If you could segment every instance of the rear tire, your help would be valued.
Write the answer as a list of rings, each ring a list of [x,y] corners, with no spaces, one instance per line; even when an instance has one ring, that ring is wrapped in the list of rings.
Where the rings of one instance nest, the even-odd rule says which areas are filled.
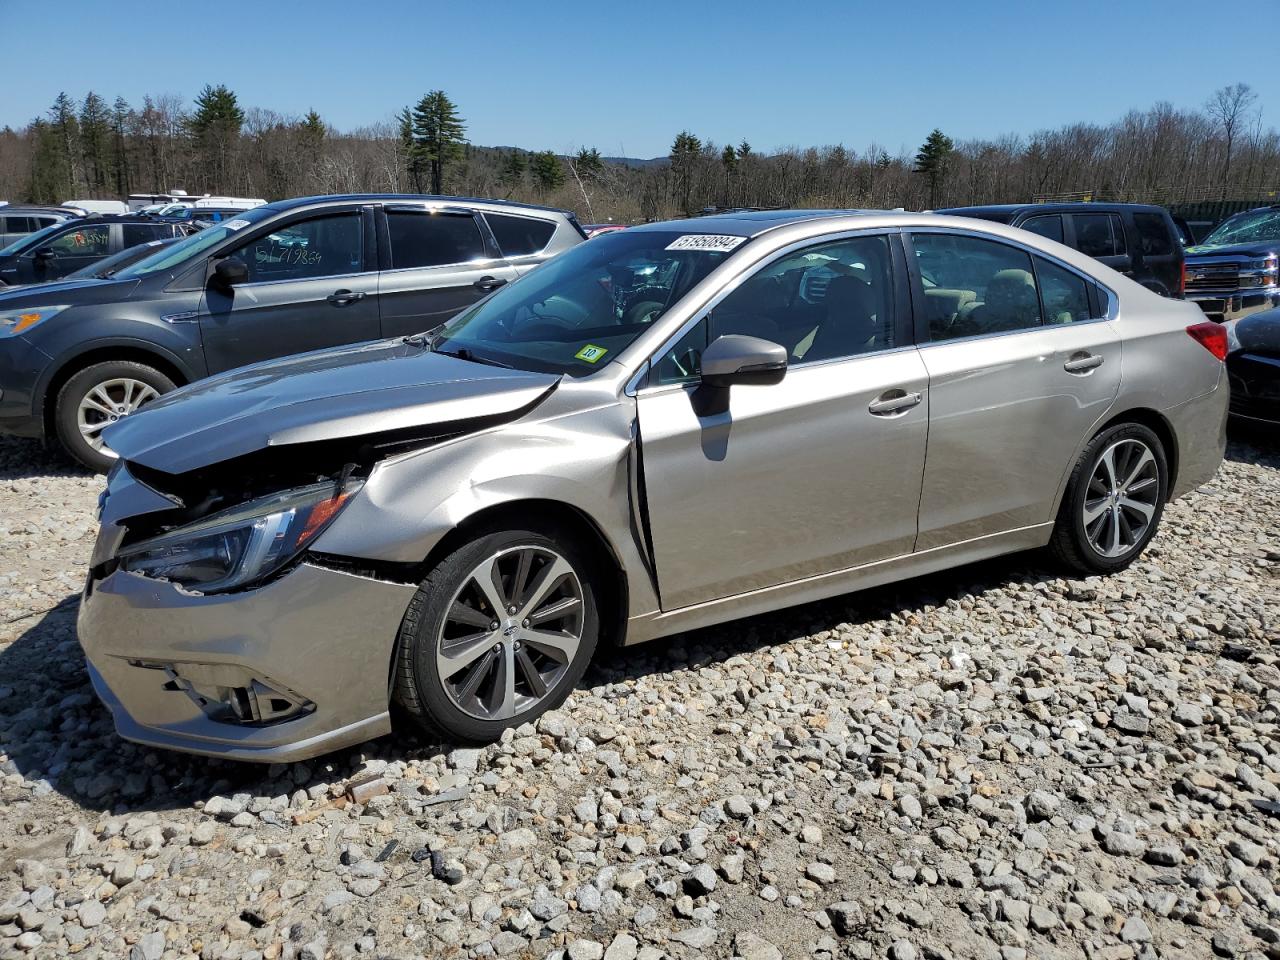
[[[599,634],[599,591],[593,581],[590,557],[571,537],[549,527],[546,531],[518,530],[487,533],[453,551],[429,573],[410,602],[398,636],[393,698],[426,732],[457,742],[480,744],[495,741],[505,729],[523,724],[562,704],[584,674],[597,645]]]
[[[1126,568],[1140,555],[1156,532],[1168,494],[1168,471],[1166,454],[1159,438],[1149,428],[1137,423],[1123,423],[1103,430],[1086,446],[1069,479],[1050,544],[1050,551],[1061,564],[1082,575],[1113,573]]]
[[[167,375],[152,367],[135,361],[113,360],[94,364],[74,374],[60,390],[55,401],[54,419],[58,439],[68,454],[90,470],[104,474],[117,458],[101,441],[101,432],[106,426],[135,412],[156,398],[175,389],[176,385]]]

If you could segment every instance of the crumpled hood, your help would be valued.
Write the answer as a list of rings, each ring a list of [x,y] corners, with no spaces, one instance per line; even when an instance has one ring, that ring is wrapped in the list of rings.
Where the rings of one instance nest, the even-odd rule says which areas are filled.
[[[1280,252],[1280,241],[1255,241],[1257,242],[1217,245],[1198,245],[1187,247],[1185,253],[1188,264],[1194,262],[1211,262],[1216,259],[1226,257],[1244,257],[1261,258]]]
[[[171,474],[182,473],[269,447],[339,439],[511,413],[535,402],[560,380],[556,375],[494,367],[435,353],[420,345],[397,339],[323,350],[245,367],[177,390],[103,431],[106,444],[124,459]]]
[[[107,280],[80,279],[33,284],[26,284],[0,288],[0,310],[33,306],[96,304],[116,303],[126,298],[140,281],[133,279]]]

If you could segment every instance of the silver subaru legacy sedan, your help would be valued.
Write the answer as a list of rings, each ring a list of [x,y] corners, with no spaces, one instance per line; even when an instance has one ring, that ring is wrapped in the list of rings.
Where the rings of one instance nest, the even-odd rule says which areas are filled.
[[[563,702],[602,643],[629,644],[1016,551],[1047,547],[1076,574],[1110,573],[1131,564],[1155,533],[1165,503],[1212,478],[1225,450],[1225,334],[1192,304],[1161,298],[1071,248],[1009,226],[926,214],[777,210],[647,225],[594,238],[495,293],[434,331],[250,366],[179,390],[107,430],[120,460],[110,476],[78,625],[94,684],[124,737],[146,744],[245,760],[282,761],[312,756],[390,732],[393,704],[435,735],[457,742],[485,742]]]

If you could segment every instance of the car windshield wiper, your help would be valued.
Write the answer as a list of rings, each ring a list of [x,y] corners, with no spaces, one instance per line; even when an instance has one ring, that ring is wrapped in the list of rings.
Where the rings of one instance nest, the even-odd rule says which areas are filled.
[[[455,349],[449,350],[432,347],[432,351],[443,355],[450,356],[467,361],[510,369],[512,365],[492,358],[476,354],[467,347],[459,347]]]

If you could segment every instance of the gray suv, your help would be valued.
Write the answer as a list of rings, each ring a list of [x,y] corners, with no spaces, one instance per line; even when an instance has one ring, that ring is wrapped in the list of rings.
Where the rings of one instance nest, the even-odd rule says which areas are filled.
[[[560,251],[584,241],[584,233],[570,212],[507,202],[407,195],[350,195],[293,199],[258,207],[169,246],[107,278],[51,283],[0,295],[0,433],[57,438],[74,458],[94,469],[106,470],[115,456],[102,442],[102,429],[178,386],[233,367],[316,349],[427,331]]]

